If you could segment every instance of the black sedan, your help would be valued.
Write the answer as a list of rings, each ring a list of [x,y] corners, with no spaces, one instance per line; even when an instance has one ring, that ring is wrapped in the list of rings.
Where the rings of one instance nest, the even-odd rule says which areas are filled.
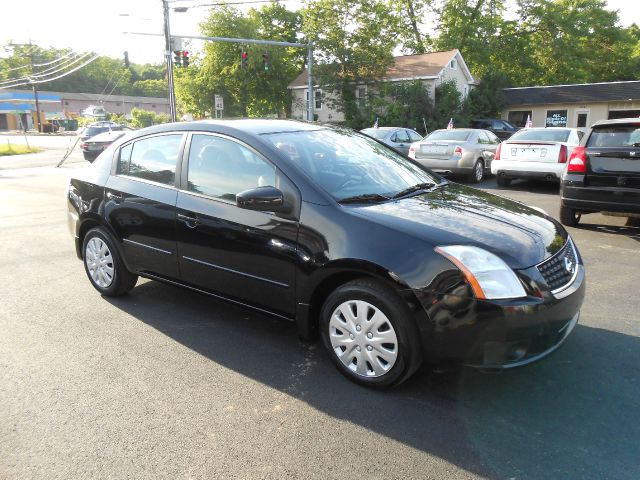
[[[104,296],[117,296],[132,290],[139,276],[178,285],[295,322],[301,337],[311,339],[319,333],[333,363],[348,378],[369,386],[389,386],[406,380],[423,362],[453,361],[484,368],[505,368],[531,363],[556,349],[576,326],[585,290],[585,271],[577,248],[562,225],[539,211],[507,199],[450,182],[370,138],[354,131],[297,122],[274,120],[237,120],[169,124],[147,128],[115,142],[88,169],[71,178],[68,190],[68,218],[78,257],[82,259],[90,282]]]
[[[118,131],[109,131],[101,133],[87,139],[80,144],[80,147],[83,153],[84,159],[90,162],[94,161],[109,145],[127,133],[126,131],[120,130]]]

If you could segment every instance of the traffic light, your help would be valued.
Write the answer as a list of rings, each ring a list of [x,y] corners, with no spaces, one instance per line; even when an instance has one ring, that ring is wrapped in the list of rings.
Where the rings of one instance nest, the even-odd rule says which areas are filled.
[[[183,51],[182,54],[182,66],[186,68],[187,67],[189,66],[189,52],[187,51]]]
[[[129,68],[130,66],[129,58],[128,55],[128,51],[124,51],[124,61],[123,63],[125,68]]]
[[[174,54],[174,64],[179,67],[182,65],[182,52],[178,50],[177,50],[173,52]]]
[[[241,56],[241,68],[243,69],[247,69],[248,65],[248,54],[246,51],[242,51]]]
[[[262,55],[263,61],[263,70],[267,73],[270,69],[269,57],[269,53],[265,51]]]

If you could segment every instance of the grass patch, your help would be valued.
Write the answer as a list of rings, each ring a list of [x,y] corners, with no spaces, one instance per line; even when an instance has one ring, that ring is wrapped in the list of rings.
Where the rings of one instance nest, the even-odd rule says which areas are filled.
[[[23,154],[42,152],[42,148],[32,147],[28,147],[25,145],[13,145],[8,143],[6,144],[0,144],[0,156],[18,155]]]

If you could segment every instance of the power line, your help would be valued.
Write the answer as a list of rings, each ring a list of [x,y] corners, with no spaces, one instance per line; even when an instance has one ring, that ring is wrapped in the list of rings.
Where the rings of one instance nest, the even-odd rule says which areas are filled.
[[[96,55],[91,58],[82,64],[63,74],[55,77],[37,80],[30,79],[27,81],[22,82],[11,85],[0,85],[0,89],[14,88],[15,87],[25,85],[40,84],[45,83],[63,78],[75,72],[99,58],[99,55]]]
[[[29,75],[26,75],[22,77],[0,81],[0,85],[8,83],[13,83],[21,81],[28,81],[32,78],[42,77],[60,72],[69,67],[77,63],[87,57],[91,53],[84,53],[79,55],[73,59],[68,59],[64,61],[67,62],[63,65],[54,65],[54,66]]]

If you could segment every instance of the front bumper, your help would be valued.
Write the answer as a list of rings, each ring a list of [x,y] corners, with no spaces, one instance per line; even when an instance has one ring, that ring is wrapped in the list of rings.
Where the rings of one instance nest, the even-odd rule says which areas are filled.
[[[583,264],[579,262],[576,274],[570,284],[553,293],[543,286],[544,281],[535,267],[516,273],[527,284],[527,297],[510,300],[476,300],[467,285],[460,284],[448,294],[424,293],[417,296],[428,317],[421,330],[425,356],[434,363],[460,363],[483,369],[504,369],[525,365],[536,361],[555,351],[566,339],[576,326],[585,292],[585,272]]]

